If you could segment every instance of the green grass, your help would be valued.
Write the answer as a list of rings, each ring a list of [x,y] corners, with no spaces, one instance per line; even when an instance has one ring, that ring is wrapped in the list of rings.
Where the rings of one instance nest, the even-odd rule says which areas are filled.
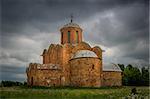
[[[0,90],[0,95],[1,99],[35,99],[111,99],[116,99],[129,96],[133,87],[111,87],[93,88],[82,88],[64,87],[53,88],[41,87],[35,87],[31,88],[25,87],[1,87]],[[147,87],[135,87],[137,88],[138,96],[141,97],[146,97],[148,99],[149,92],[149,88]]]

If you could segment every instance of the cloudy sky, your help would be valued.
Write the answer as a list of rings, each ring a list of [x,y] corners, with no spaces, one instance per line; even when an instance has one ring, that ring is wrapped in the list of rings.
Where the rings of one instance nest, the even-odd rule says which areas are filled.
[[[149,64],[149,8],[149,4],[148,0],[1,0],[1,11],[0,15],[1,17],[0,24],[1,22],[0,41],[1,42],[0,49],[0,76],[1,74],[0,80],[10,80],[25,81],[26,79],[25,70],[30,62],[35,62],[42,63],[42,57],[40,56],[44,48],[48,48],[51,43],[60,43],[60,34],[59,29],[65,24],[70,23],[70,16],[72,12],[74,16],[74,22],[80,25],[83,30],[84,41],[88,42],[92,46],[98,45],[104,50],[103,57],[104,63],[112,63],[133,64],[139,67],[144,66]]]

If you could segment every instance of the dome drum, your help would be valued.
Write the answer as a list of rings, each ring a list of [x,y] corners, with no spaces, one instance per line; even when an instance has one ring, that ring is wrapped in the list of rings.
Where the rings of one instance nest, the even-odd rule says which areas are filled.
[[[74,44],[82,42],[82,29],[79,27],[80,26],[74,23],[69,23],[65,25],[60,29],[61,33],[61,44],[64,44],[69,43],[70,44]]]

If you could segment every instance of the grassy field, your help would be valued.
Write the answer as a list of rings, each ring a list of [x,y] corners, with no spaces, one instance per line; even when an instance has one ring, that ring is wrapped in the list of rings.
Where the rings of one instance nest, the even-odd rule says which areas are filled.
[[[112,87],[94,88],[72,88],[68,87],[62,88],[42,88],[36,87],[32,88],[24,87],[1,87],[0,90],[0,98],[3,99],[120,99],[121,98],[125,99],[129,99],[131,98],[126,98],[130,96],[131,90],[134,87]],[[138,94],[138,98],[141,99],[148,99],[149,97],[149,88],[147,87],[136,87]]]

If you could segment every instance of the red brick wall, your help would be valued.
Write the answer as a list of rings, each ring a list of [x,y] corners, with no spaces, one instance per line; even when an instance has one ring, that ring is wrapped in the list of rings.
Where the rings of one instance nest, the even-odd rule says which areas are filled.
[[[121,72],[113,71],[103,71],[103,86],[122,86],[122,77]]]

